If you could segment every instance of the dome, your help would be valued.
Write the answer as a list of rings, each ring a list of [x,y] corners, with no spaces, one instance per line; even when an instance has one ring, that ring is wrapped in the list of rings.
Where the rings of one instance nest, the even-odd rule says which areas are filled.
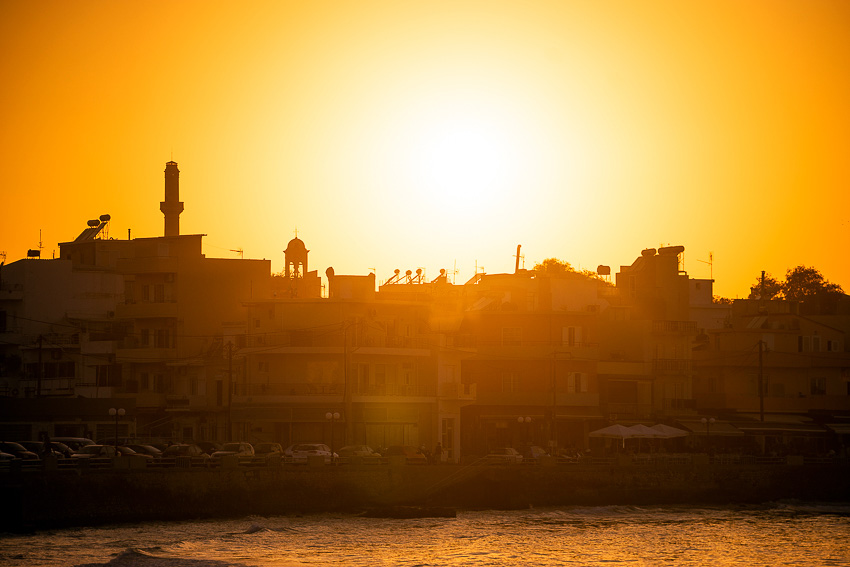
[[[283,252],[287,254],[300,253],[298,252],[304,253],[308,252],[304,243],[301,239],[295,237],[288,243],[287,247]]]

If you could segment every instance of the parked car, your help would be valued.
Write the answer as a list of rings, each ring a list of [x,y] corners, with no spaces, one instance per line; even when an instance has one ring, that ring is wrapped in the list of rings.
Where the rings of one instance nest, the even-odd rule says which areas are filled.
[[[380,454],[367,445],[351,445],[340,448],[336,453],[341,457],[380,457]]]
[[[168,446],[163,452],[161,457],[165,458],[175,458],[181,456],[196,457],[207,458],[210,456],[202,450],[198,445],[192,444],[176,444]]]
[[[257,456],[266,457],[274,455],[283,455],[283,447],[278,443],[263,442],[265,443],[259,443],[254,446],[255,454]]]
[[[330,449],[327,445],[318,443],[305,443],[295,445],[292,449],[292,457],[295,462],[300,463],[307,463],[308,457],[319,456],[324,457],[325,463],[331,463],[333,459],[336,455],[332,454]]]
[[[62,443],[66,445],[70,448],[72,452],[76,452],[82,447],[88,445],[93,445],[96,443],[92,440],[87,438],[81,437],[53,437],[50,441]]]
[[[390,457],[405,456],[407,464],[428,464],[428,458],[420,449],[412,446],[389,446],[383,453],[383,457]]]
[[[151,445],[141,444],[131,444],[126,446],[136,452],[136,453],[149,455],[154,458],[158,459],[162,457],[162,451],[155,447]]]
[[[211,456],[214,458],[220,458],[226,456],[251,457],[255,456],[255,451],[252,445],[246,442],[231,442],[229,443],[225,443],[221,450],[214,452]]]
[[[40,441],[18,441],[18,444],[28,451],[36,454],[40,458],[44,458],[44,442]],[[58,460],[65,456],[61,451],[57,451],[53,446],[53,442],[50,445],[50,451]]]
[[[0,452],[11,454],[16,458],[27,460],[39,460],[38,454],[27,449],[19,443],[15,442],[0,442]]]
[[[196,441],[194,444],[201,448],[204,453],[211,455],[217,451],[222,450],[222,444],[214,441]]]
[[[110,445],[103,445],[93,444],[81,447],[78,451],[73,454],[71,458],[76,459],[110,458],[112,458],[116,455],[114,446]]]
[[[486,462],[494,464],[517,464],[523,462],[523,455],[521,454],[515,449],[511,447],[501,447],[492,449],[485,458]]]
[[[69,446],[64,443],[56,441],[51,441],[51,446],[55,452],[60,452],[63,458],[70,458],[74,452]]]
[[[118,449],[120,456],[131,456],[144,459],[147,461],[154,461],[154,456],[147,454],[138,452],[129,447],[125,446],[119,446]]]
[[[541,447],[537,446],[530,446],[525,452],[524,459],[534,461],[541,457],[549,456],[549,454],[546,450]]]

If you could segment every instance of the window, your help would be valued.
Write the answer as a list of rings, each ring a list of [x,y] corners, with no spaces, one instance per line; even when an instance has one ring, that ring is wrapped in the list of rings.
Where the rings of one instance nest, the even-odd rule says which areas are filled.
[[[268,372],[269,370],[269,365],[268,361],[258,361],[258,371],[263,372]]]
[[[140,330],[140,342],[141,346],[150,346],[150,329],[144,328]]]
[[[562,327],[562,346],[573,346],[580,345],[582,341],[582,327]]]
[[[568,377],[567,388],[568,393],[582,393],[587,392],[588,388],[587,379],[587,374],[579,372],[573,372],[575,373],[570,373]]]
[[[168,329],[157,329],[155,337],[155,348],[170,348],[170,338]]]
[[[506,327],[502,329],[502,346],[521,346],[522,342],[522,329],[519,327]]]
[[[516,391],[517,381],[518,383],[517,376],[513,373],[503,373],[501,379],[501,393],[512,393]]]
[[[156,284],[154,287],[154,302],[159,303],[165,302],[165,288],[164,284]]]
[[[826,379],[823,377],[814,377],[810,379],[810,395],[826,395]]]

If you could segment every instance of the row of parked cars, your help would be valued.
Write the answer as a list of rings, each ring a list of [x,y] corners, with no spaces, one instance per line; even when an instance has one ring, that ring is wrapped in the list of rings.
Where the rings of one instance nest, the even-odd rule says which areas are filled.
[[[277,455],[287,462],[306,463],[311,458],[324,458],[324,462],[329,464],[340,458],[347,459],[352,457],[375,458],[398,456],[403,457],[408,464],[428,464],[428,458],[422,450],[411,446],[391,446],[379,452],[366,445],[350,445],[333,452],[328,445],[321,443],[295,443],[284,449],[280,443],[264,442],[253,444],[246,442],[231,442],[222,444],[208,441],[175,444],[134,442],[126,439],[118,439],[117,452],[122,456],[134,455],[149,460],[169,459],[179,457],[188,457],[201,460],[208,459],[219,459],[226,456],[234,456],[242,458],[265,458]],[[114,439],[108,439],[98,443],[86,438],[56,437],[50,440],[50,452],[56,459],[79,459],[112,458],[116,456],[116,444]],[[21,441],[17,442],[0,442],[0,460],[34,460],[43,458],[48,449],[43,441]]]

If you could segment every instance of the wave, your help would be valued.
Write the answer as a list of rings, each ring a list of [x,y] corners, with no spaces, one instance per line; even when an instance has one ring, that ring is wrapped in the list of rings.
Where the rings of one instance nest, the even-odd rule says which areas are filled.
[[[113,559],[106,563],[89,563],[76,565],[75,567],[248,567],[243,564],[216,560],[181,558],[164,557],[142,549],[130,548],[119,554]]]

